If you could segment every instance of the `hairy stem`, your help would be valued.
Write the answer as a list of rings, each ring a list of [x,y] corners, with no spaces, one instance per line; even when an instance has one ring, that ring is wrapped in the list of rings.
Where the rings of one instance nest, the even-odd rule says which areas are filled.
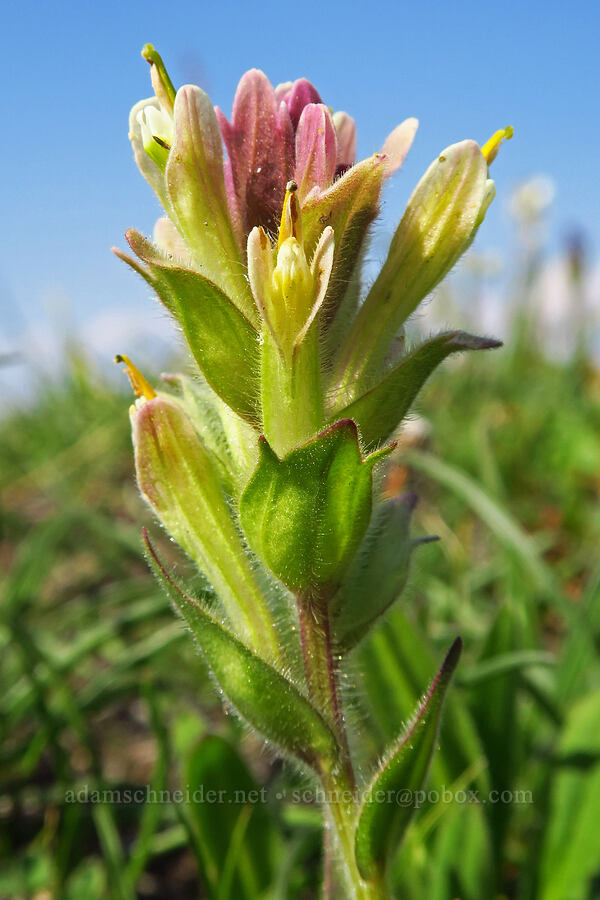
[[[352,790],[356,788],[345,726],[339,680],[338,661],[333,652],[327,602],[326,598],[310,596],[300,596],[298,600],[298,610],[303,657],[308,688],[311,697],[326,719],[336,735],[342,754],[341,759],[347,782]]]
[[[354,850],[354,835],[359,798],[353,769],[344,717],[339,680],[338,659],[333,652],[328,611],[328,598],[302,595],[297,600],[305,672],[310,696],[333,730],[338,742],[341,763],[336,771],[322,771],[321,780],[325,795],[325,810],[327,834],[324,843],[325,871],[328,875],[325,885],[325,897],[337,897],[334,873],[338,872],[351,900],[384,900],[386,894],[380,887],[364,883],[357,868]]]

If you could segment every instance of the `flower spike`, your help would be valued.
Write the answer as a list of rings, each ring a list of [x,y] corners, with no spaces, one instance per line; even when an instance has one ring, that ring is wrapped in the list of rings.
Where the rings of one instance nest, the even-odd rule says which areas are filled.
[[[443,699],[462,648],[457,639],[408,728],[385,753],[374,779],[357,779],[354,769],[355,736],[347,733],[342,686],[356,667],[344,662],[402,593],[415,540],[408,531],[415,496],[384,503],[373,469],[396,447],[393,437],[432,371],[452,353],[497,348],[500,342],[457,331],[434,335],[415,348],[406,347],[405,324],[471,245],[496,192],[488,168],[514,129],[501,128],[484,144],[464,139],[437,154],[413,191],[378,275],[365,284],[364,258],[386,181],[401,167],[416,135],[417,118],[401,120],[375,154],[356,159],[356,124],[349,113],[331,108],[304,77],[273,86],[264,72],[253,68],[241,77],[228,118],[199,86],[184,85],[175,90],[159,54],[147,43],[141,53],[151,68],[152,96],[135,104],[129,116],[129,131],[136,164],[164,206],[152,240],[130,229],[125,236],[137,259],[115,251],[148,284],[179,327],[197,370],[164,377],[167,387],[153,387],[126,356],[119,355],[137,398],[129,407],[137,480],[141,495],[163,527],[201,573],[203,598],[192,597],[170,576],[145,537],[151,567],[191,629],[225,698],[259,734],[315,771],[328,809],[324,869],[334,875],[334,894],[350,898],[387,898],[386,871],[416,804],[397,804],[398,794],[420,795],[437,743]],[[420,636],[409,628],[400,648],[409,655]]]
[[[296,182],[292,180],[287,183],[280,224],[277,248],[279,250],[286,239],[293,237],[297,239],[299,243],[303,244],[303,238],[302,219],[297,194],[298,187]]]

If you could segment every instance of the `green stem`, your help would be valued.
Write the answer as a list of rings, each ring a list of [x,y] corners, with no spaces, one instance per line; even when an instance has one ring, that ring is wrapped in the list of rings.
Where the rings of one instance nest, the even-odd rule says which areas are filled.
[[[331,888],[331,896],[326,900],[336,900],[340,895],[339,888],[343,886],[347,900],[386,900],[389,896],[386,886],[381,882],[365,882],[361,877],[356,864],[354,846],[354,838],[357,808],[354,802],[344,802],[343,797],[348,790],[336,777],[329,781],[324,778],[323,785],[327,798],[327,811],[331,826],[330,839],[324,842],[325,853],[330,855],[326,864],[335,874],[336,870],[340,873],[340,886],[334,880]]]
[[[336,735],[339,747],[340,765],[334,772],[322,770],[321,780],[326,800],[326,825],[330,830],[324,843],[325,871],[329,873],[328,883],[337,869],[346,888],[349,900],[383,900],[387,895],[383,886],[367,883],[361,878],[356,862],[354,848],[354,836],[359,798],[351,759],[342,706],[337,660],[332,647],[328,609],[328,598],[302,595],[297,600],[305,672],[310,696]],[[325,896],[335,897],[335,887],[326,886]]]
[[[301,637],[306,678],[311,698],[326,718],[336,736],[342,752],[341,762],[351,789],[355,790],[355,782],[344,721],[337,663],[332,649],[327,598],[304,595],[297,598]]]
[[[293,448],[306,442],[317,434],[323,427],[324,417],[320,369],[320,357],[317,328],[313,327],[295,349],[288,354],[281,351],[268,329],[264,328],[261,355],[261,370],[263,429],[270,446],[280,458]]]

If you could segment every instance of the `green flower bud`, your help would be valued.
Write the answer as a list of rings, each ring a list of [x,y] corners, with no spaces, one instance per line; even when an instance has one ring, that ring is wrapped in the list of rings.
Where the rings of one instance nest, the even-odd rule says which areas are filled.
[[[395,336],[420,303],[446,275],[471,244],[495,194],[494,182],[488,176],[488,164],[494,159],[501,141],[511,136],[512,129],[502,129],[481,149],[474,140],[466,140],[448,147],[430,166],[412,194],[403,217],[392,240],[386,261],[358,314],[338,358],[337,379],[339,395],[350,399],[372,384],[381,371]]]
[[[333,230],[328,226],[322,232],[309,265],[304,244],[302,219],[295,182],[288,182],[284,203],[277,246],[273,246],[267,233],[260,227],[254,227],[248,238],[248,275],[255,302],[262,319],[261,344],[261,389],[263,430],[275,452],[283,456],[292,447],[303,443],[321,429],[324,419],[318,317],[323,305],[333,265],[334,251]]]
[[[333,262],[333,230],[329,227],[325,228],[315,249],[310,265],[307,259],[303,238],[302,218],[296,193],[297,189],[295,182],[288,182],[277,246],[273,248],[269,238],[262,228],[254,228],[248,239],[248,261],[249,277],[256,303],[270,333],[283,356],[289,358],[301,344],[321,307],[326,293]]]
[[[157,394],[126,356],[118,356],[117,361],[124,362],[138,400],[130,409],[137,481],[142,495],[172,537],[198,565],[211,583],[237,633],[249,645],[272,657],[277,655],[274,627],[266,602],[260,591],[222,489],[218,468],[201,441],[192,421],[177,400],[167,395]]]

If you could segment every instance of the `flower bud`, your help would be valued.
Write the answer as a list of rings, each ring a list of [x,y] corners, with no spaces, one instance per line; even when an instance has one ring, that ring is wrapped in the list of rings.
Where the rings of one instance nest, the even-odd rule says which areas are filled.
[[[474,140],[466,140],[448,147],[431,165],[415,189],[391,243],[387,259],[358,314],[338,359],[338,387],[340,395],[355,396],[363,389],[370,386],[381,371],[395,335],[421,302],[447,274],[471,244],[495,194],[494,182],[488,177],[488,167],[502,140],[511,136],[511,129],[502,129],[481,149]]]
[[[310,309],[314,283],[303,247],[295,237],[289,237],[283,243],[277,252],[277,261],[271,280],[272,319],[277,330],[281,332],[288,322],[296,332],[300,331]],[[278,319],[284,319],[278,323]]]
[[[170,535],[197,564],[212,585],[237,633],[251,646],[266,648],[267,655],[276,655],[277,650],[267,605],[259,589],[221,486],[221,481],[216,464],[200,439],[192,421],[179,402],[173,397],[156,393],[127,357],[119,356],[116,361],[127,363],[127,371],[138,400],[130,409],[137,481],[142,495]]]
[[[300,344],[314,320],[324,300],[333,262],[333,232],[330,227],[325,228],[317,245],[310,266],[307,259],[303,239],[302,217],[296,193],[297,187],[295,182],[288,182],[282,214],[277,247],[273,248],[267,235],[262,229],[256,228],[251,232],[248,242],[248,265],[250,282],[257,305],[270,332],[281,352],[287,356]]]
[[[222,541],[230,529],[229,516],[224,498],[221,494],[218,475],[213,462],[199,439],[192,423],[177,401],[167,396],[154,394],[152,398],[137,402],[131,411],[132,429],[138,485],[145,500],[153,509],[170,535],[205,572],[215,586],[223,580],[223,572],[215,571],[214,558],[214,538],[217,533]]]

